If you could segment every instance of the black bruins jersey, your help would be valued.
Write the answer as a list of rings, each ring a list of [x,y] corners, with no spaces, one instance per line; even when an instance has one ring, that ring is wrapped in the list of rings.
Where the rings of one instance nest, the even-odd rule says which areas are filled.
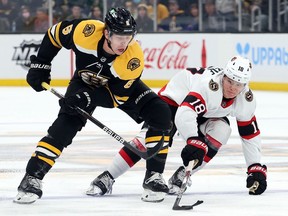
[[[113,55],[108,57],[103,54],[103,44],[105,39],[103,34],[104,28],[104,23],[97,20],[74,20],[72,21],[64,21],[56,24],[49,29],[44,38],[42,44],[42,51],[46,50],[45,55],[46,55],[45,59],[49,59],[52,60],[59,50],[63,47],[67,49],[71,49],[75,52],[76,60],[76,70],[73,79],[82,79],[79,76],[79,72],[86,70],[91,71],[107,79],[108,79],[107,88],[118,102],[122,102],[127,101],[135,85],[138,83],[144,67],[144,54],[139,44],[134,40],[129,44],[127,49],[121,56]],[[51,56],[47,56],[47,52],[47,51],[51,51]],[[38,57],[41,50],[39,50]]]

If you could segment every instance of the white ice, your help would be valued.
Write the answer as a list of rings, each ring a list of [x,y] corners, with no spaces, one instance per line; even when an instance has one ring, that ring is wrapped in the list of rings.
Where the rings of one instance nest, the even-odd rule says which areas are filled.
[[[142,186],[145,170],[145,161],[141,161],[129,171],[117,179],[114,185],[112,195],[100,197],[90,197],[85,195],[86,190],[93,179],[108,167],[113,157],[121,147],[119,143],[107,135],[95,125],[89,122],[85,128],[76,136],[72,145],[65,149],[53,168],[45,177],[43,182],[43,197],[30,205],[20,205],[12,202],[17,192],[17,188],[25,172],[26,165],[39,139],[46,135],[46,131],[57,115],[58,109],[58,99],[49,92],[36,93],[29,87],[0,87],[0,215],[94,215],[113,216],[117,215],[134,216],[139,215],[168,216],[172,215],[223,216],[241,216],[245,215],[254,216],[286,216],[288,211],[288,137],[287,133],[288,119],[288,92],[275,92],[253,91],[258,102],[256,115],[262,136],[262,162],[268,166],[268,187],[265,193],[259,196],[250,196],[245,186],[246,182],[246,167],[237,130],[234,119],[230,119],[233,132],[228,144],[222,148],[216,157],[202,170],[192,176],[193,185],[184,193],[180,204],[192,204],[198,200],[203,200],[204,203],[187,211],[173,211],[172,207],[176,197],[168,195],[162,203],[149,203],[141,201]],[[141,127],[135,123],[125,114],[116,109],[105,109],[97,108],[93,116],[129,141]],[[176,142],[170,150],[164,174],[166,182],[181,163],[180,152],[184,144],[181,139],[176,138]],[[57,88],[60,92],[64,92],[65,88]]]

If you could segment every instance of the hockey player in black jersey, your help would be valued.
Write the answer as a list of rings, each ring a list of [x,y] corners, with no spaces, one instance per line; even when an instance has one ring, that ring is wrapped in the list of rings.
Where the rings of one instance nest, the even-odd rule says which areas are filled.
[[[20,203],[33,203],[42,196],[42,180],[52,167],[64,148],[68,147],[77,133],[85,126],[87,120],[72,107],[76,106],[91,114],[97,106],[108,108],[117,107],[125,112],[138,123],[144,121],[148,124],[148,128],[145,132],[146,148],[154,147],[161,139],[164,133],[164,149],[169,141],[168,133],[170,125],[171,114],[168,106],[147,86],[140,79],[144,66],[144,55],[140,46],[134,39],[136,32],[136,23],[130,12],[123,8],[111,8],[105,18],[105,23],[95,20],[84,20],[62,21],[49,28],[44,37],[37,56],[31,56],[31,65],[27,77],[27,82],[37,92],[43,91],[42,82],[50,83],[51,78],[50,74],[52,61],[62,47],[73,50],[76,57],[76,69],[67,89],[64,98],[59,100],[60,108],[58,116],[49,128],[47,135],[40,140],[26,167],[26,173],[19,186],[17,195],[13,202]],[[155,185],[164,192],[168,192],[168,188],[164,181],[158,168],[153,166],[153,159],[147,161],[146,180],[152,183],[149,187],[152,191]],[[114,180],[106,173],[104,183],[113,184]]]

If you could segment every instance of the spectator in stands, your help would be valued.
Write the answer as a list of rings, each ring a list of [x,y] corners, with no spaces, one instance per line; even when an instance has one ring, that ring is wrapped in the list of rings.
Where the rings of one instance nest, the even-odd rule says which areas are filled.
[[[96,5],[94,6],[93,6],[90,15],[89,13],[89,18],[90,18],[103,21],[103,16],[102,11],[100,7],[101,6]]]
[[[199,11],[198,4],[196,3],[192,3],[189,8],[188,22],[188,24],[186,30],[189,31],[198,31],[199,29]]]
[[[130,0],[129,1],[125,1],[124,5],[125,9],[126,9],[130,12],[133,17],[137,17],[137,9],[134,2]]]
[[[15,17],[12,17],[13,11],[14,10],[14,6],[13,1],[5,0],[0,0],[0,32],[9,32],[11,29],[11,22],[10,24],[11,17],[14,20]]]
[[[157,1],[157,24],[160,24],[162,20],[166,19],[165,18],[169,17],[169,11],[166,5],[162,3],[160,2],[162,1]],[[148,16],[153,19],[154,17],[154,10],[153,5],[154,7],[154,0],[148,0],[146,1],[141,1],[147,5]]]
[[[59,22],[67,19],[67,18],[70,14],[71,13],[70,9],[71,10],[68,4],[64,3],[60,4],[56,9],[56,14],[55,16],[57,21]]]
[[[179,5],[177,0],[169,0],[169,17],[163,20],[162,21],[158,26],[159,31],[169,31],[174,32],[185,31],[185,30],[187,27],[187,17],[184,12],[184,11],[179,8]]]
[[[225,30],[229,32],[233,32],[236,31],[237,27],[237,23],[238,21],[236,15],[235,17],[236,11],[236,1],[234,0],[216,0],[215,5],[217,13],[221,16],[222,16],[225,27],[224,25]]]
[[[138,15],[136,19],[137,27],[137,31],[140,32],[149,32],[153,31],[153,21],[148,15],[148,9],[146,4],[139,4],[137,8],[137,13]]]
[[[19,16],[15,19],[16,27],[16,32],[33,32],[34,30],[34,22],[35,18],[32,14],[30,8],[27,6],[23,5],[22,7],[21,5],[21,10]]]
[[[224,29],[224,21],[222,17],[217,13],[215,4],[215,0],[206,0],[206,2],[204,6],[204,10],[203,25],[203,31],[210,32],[222,32]]]
[[[244,7],[248,13],[248,21],[250,29],[252,27],[251,18],[252,13],[254,13],[255,11],[256,19],[255,21],[260,21],[260,31],[268,31],[268,0],[257,0],[253,1],[249,0],[245,0],[244,3]],[[272,4],[274,5],[271,7],[275,9],[277,5],[276,6],[276,1],[273,1]],[[275,13],[273,11],[273,15],[277,15],[276,10]],[[256,11],[260,11],[260,14],[256,12]],[[276,25],[274,25],[272,26],[276,27]],[[273,23],[275,24],[275,22]]]
[[[49,27],[49,23],[48,10],[45,8],[41,7],[36,9],[36,17],[34,23],[34,31],[37,32],[46,32]],[[54,22],[55,24],[55,21]]]
[[[70,20],[79,19],[87,18],[87,15],[82,12],[82,10],[83,8],[79,5],[76,4],[72,6],[71,10],[72,14],[66,18],[66,19],[70,21]]]

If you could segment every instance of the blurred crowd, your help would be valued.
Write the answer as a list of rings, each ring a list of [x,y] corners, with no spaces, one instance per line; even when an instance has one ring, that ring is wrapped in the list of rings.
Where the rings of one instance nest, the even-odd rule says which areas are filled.
[[[272,14],[269,11],[269,0],[159,0],[155,2],[155,0],[51,0],[52,10],[52,24],[64,20],[70,20],[82,18],[88,18],[102,20],[106,10],[112,7],[122,6],[129,10],[133,15],[137,22],[138,32],[240,32],[288,32],[288,7],[288,0],[272,0],[271,8]],[[0,0],[0,33],[9,33],[13,32],[20,33],[45,32],[49,26],[49,0]],[[283,15],[278,17],[280,7]],[[278,8],[278,4],[282,3]]]

